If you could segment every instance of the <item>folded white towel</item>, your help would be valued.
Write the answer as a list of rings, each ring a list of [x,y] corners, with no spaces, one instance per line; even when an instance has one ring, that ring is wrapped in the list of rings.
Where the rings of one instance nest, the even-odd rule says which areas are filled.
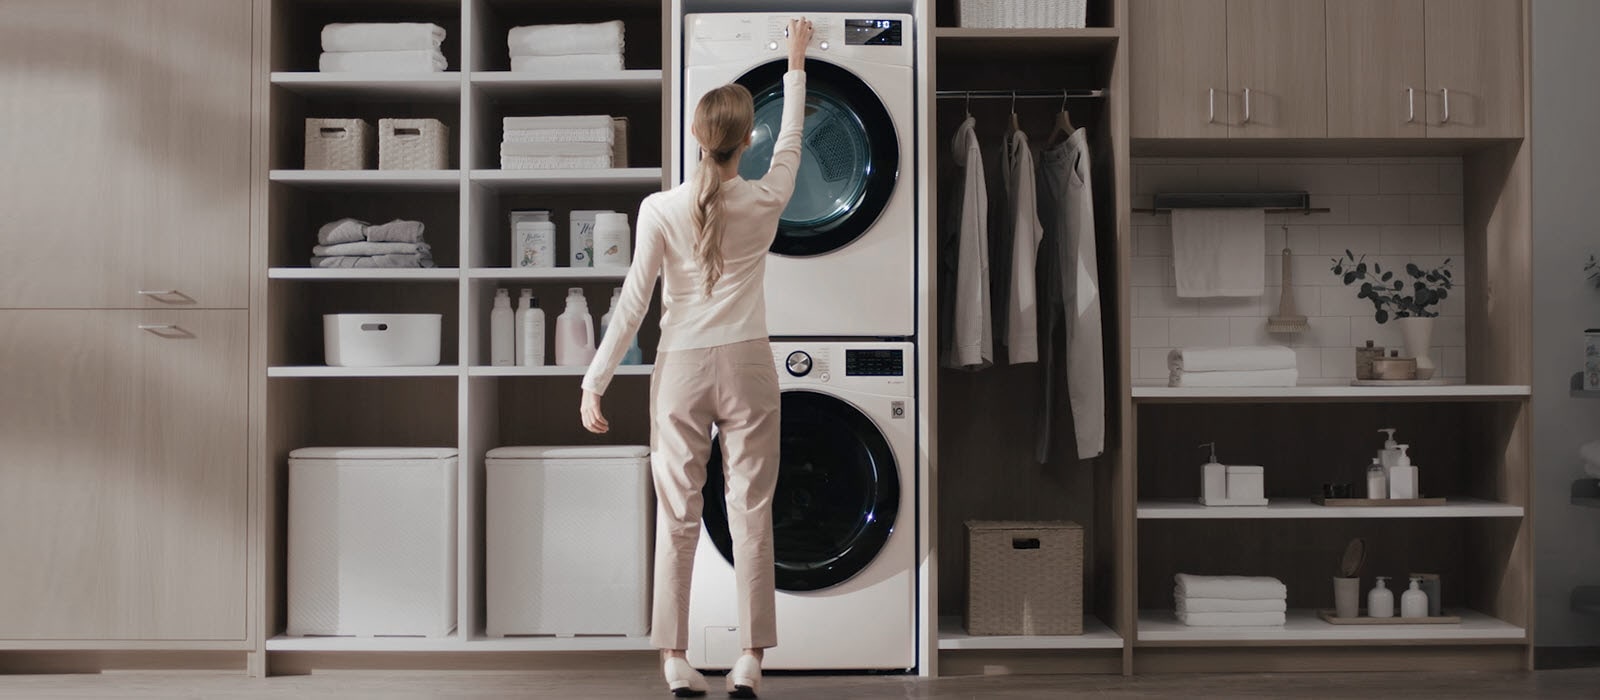
[[[1224,576],[1201,576],[1178,573],[1175,577],[1175,590],[1177,598],[1213,598],[1233,600],[1285,600],[1287,596],[1286,586],[1276,578],[1268,577]]]
[[[1178,348],[1168,352],[1169,370],[1175,372],[1244,371],[1290,369],[1297,369],[1297,357],[1292,349],[1282,346],[1239,346],[1235,347],[1194,347]]]
[[[621,54],[578,54],[558,56],[514,56],[511,60],[511,72],[556,76],[575,74],[613,73],[624,70],[624,63]]]
[[[504,170],[554,170],[609,169],[613,167],[614,159],[608,154],[604,156],[502,156],[500,167]]]
[[[334,23],[324,26],[321,35],[322,50],[329,52],[351,52],[417,50],[439,50],[446,36],[446,30],[437,25],[429,23]]]
[[[515,27],[508,32],[508,48],[511,56],[557,56],[579,54],[621,53],[625,47],[624,39],[625,29],[622,21],[615,20],[603,23],[539,25]]]
[[[1169,387],[1209,388],[1236,387],[1295,387],[1298,382],[1298,371],[1294,369],[1274,370],[1189,372],[1172,372],[1169,377]]]
[[[412,254],[397,254],[366,256],[352,256],[312,257],[311,266],[317,268],[431,268],[435,266],[432,257],[414,253]]]
[[[1286,622],[1286,612],[1232,613],[1228,612],[1208,613],[1193,612],[1189,613],[1179,613],[1175,614],[1184,625],[1202,627],[1258,627],[1283,626]]]
[[[613,153],[611,144],[602,142],[567,142],[565,143],[503,143],[500,149],[501,157],[572,156],[578,157],[595,156],[609,156]]]
[[[1173,211],[1171,225],[1178,297],[1245,297],[1260,296],[1264,293],[1265,271],[1265,212],[1260,209],[1178,209]]]
[[[615,142],[615,130],[611,128],[575,128],[571,129],[549,128],[547,129],[525,129],[505,131],[503,137],[503,143],[568,143],[581,142],[610,144]]]
[[[431,247],[425,243],[371,242],[362,241],[328,246],[314,246],[313,255],[319,257],[364,256],[395,254],[414,254],[431,255]]]
[[[444,72],[448,66],[447,60],[441,52],[436,50],[408,50],[404,51],[336,52],[322,53],[319,60],[319,71],[324,72],[410,73]]]
[[[532,131],[554,129],[612,129],[612,118],[608,115],[554,115],[549,116],[503,117],[502,129],[507,132],[518,131]]]
[[[1225,612],[1244,613],[1267,612],[1285,612],[1287,608],[1285,599],[1235,600],[1216,598],[1189,598],[1178,596],[1175,601],[1177,612],[1200,613],[1221,613]]]
[[[365,230],[369,223],[351,218],[344,218],[324,225],[318,231],[318,243],[323,246],[356,242],[366,239]]]

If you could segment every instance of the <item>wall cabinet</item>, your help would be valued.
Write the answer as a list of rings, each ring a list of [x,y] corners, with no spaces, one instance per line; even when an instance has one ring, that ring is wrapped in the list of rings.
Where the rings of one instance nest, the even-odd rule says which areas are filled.
[[[1327,109],[1324,0],[1227,0],[1229,99],[1241,107],[1229,128],[1230,138],[1320,138],[1327,134]]]
[[[0,640],[245,640],[246,629],[248,311],[74,311],[0,310],[0,386],[6,387],[0,413],[0,572]]]
[[[1524,136],[1523,10],[1519,0],[1426,0],[1426,51],[1428,136],[1438,138],[1512,138]]]
[[[1427,135],[1427,112],[1424,47],[1425,23],[1424,0],[1334,0],[1327,3],[1328,111],[1328,136],[1333,137],[1381,138],[1421,138]]]
[[[1129,7],[1132,42],[1130,49],[1131,132],[1134,137],[1163,138],[1227,138],[1231,118],[1228,77],[1229,57],[1227,38],[1228,0],[1132,0]]]

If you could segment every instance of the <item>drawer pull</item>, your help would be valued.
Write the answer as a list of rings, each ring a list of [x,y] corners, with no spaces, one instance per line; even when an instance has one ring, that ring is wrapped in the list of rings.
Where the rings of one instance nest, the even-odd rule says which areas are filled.
[[[1041,545],[1039,538],[1013,538],[1012,545],[1014,549],[1039,549]]]

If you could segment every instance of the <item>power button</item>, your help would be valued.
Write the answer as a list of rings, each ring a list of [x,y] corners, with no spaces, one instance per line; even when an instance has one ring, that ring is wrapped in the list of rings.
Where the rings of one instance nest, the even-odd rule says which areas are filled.
[[[813,361],[810,355],[803,351],[795,351],[788,355],[785,362],[787,371],[794,377],[803,377],[811,372],[813,365]],[[823,381],[826,381],[826,374],[823,374]]]

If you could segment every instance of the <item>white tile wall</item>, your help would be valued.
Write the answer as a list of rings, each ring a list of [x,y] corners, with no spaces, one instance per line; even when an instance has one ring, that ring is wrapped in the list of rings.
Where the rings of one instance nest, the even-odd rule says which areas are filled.
[[[1399,272],[1408,261],[1427,267],[1450,257],[1457,286],[1441,307],[1433,338],[1433,359],[1444,377],[1466,376],[1465,317],[1466,284],[1463,235],[1462,164],[1457,158],[1300,159],[1134,159],[1134,207],[1147,207],[1156,192],[1307,190],[1314,206],[1331,208],[1331,213],[1268,216],[1266,232],[1266,294],[1256,299],[1179,299],[1175,288],[1169,220],[1165,215],[1135,214],[1131,280],[1133,305],[1131,362],[1135,379],[1158,380],[1167,377],[1166,354],[1173,346],[1283,344],[1296,349],[1302,379],[1345,379],[1354,377],[1354,347],[1369,339],[1387,347],[1402,347],[1397,326],[1376,324],[1371,303],[1359,299],[1331,273],[1332,260],[1348,250]],[[1266,334],[1267,317],[1277,312],[1282,281],[1281,250],[1290,247],[1295,299],[1300,312],[1309,317],[1311,330],[1296,337]]]

